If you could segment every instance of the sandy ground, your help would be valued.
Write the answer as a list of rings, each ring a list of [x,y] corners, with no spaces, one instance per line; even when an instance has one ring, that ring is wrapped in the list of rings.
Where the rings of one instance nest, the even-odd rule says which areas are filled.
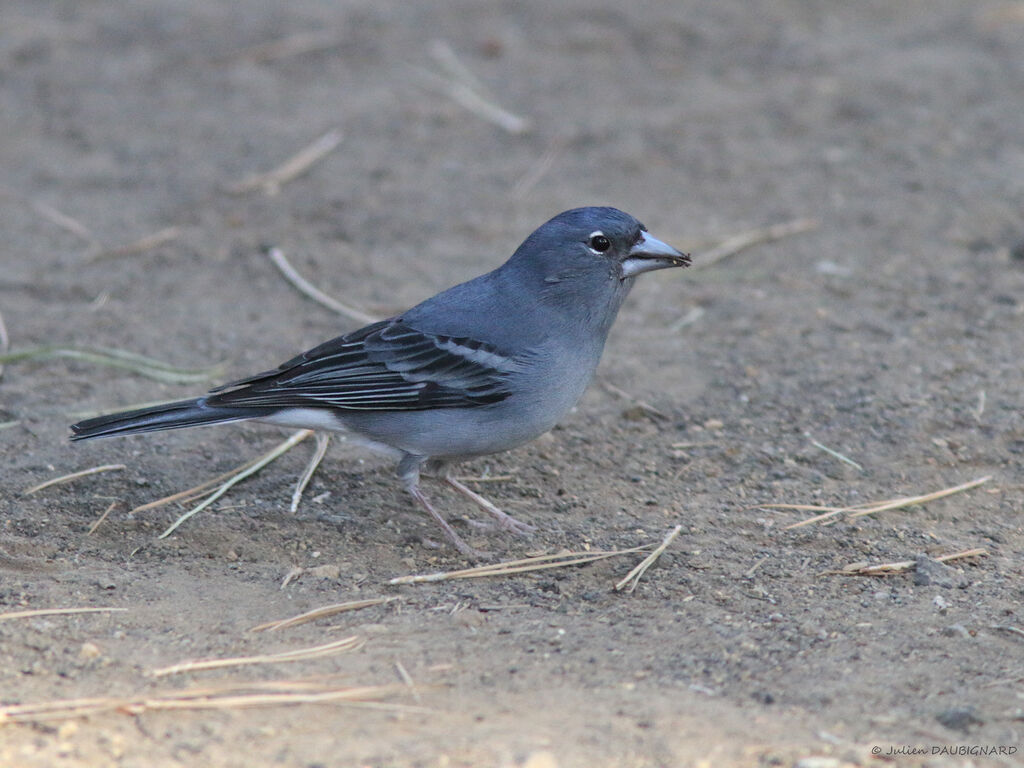
[[[1007,0],[830,3],[772,2],[372,2],[207,3],[196,0],[51,3],[6,0],[0,30],[0,307],[14,352],[48,344],[116,347],[189,368],[223,363],[218,380],[179,386],[68,358],[8,363],[0,381],[0,611],[109,605],[125,612],[0,620],[0,704],[25,704],[71,697],[145,698],[197,686],[303,678],[345,686],[389,686],[380,708],[334,703],[207,711],[110,712],[72,721],[0,726],[0,766],[688,766],[895,764],[940,766],[1021,765],[1024,727],[1024,415],[1020,385],[1024,339],[1024,4]],[[657,236],[696,253],[748,229],[811,217],[818,228],[749,249],[706,268],[646,276],[622,311],[596,382],[567,421],[534,445],[464,467],[464,474],[510,476],[477,487],[540,530],[529,541],[481,534],[464,523],[476,510],[430,485],[463,534],[507,559],[562,549],[616,549],[657,542],[678,523],[683,531],[631,595],[611,590],[641,555],[528,575],[394,587],[391,577],[466,567],[404,495],[385,462],[336,442],[295,516],[287,507],[313,442],[298,447],[163,540],[155,538],[185,506],[128,514],[128,510],[239,465],[283,440],[282,431],[249,424],[71,446],[66,427],[84,413],[197,394],[217,382],[263,369],[356,324],[299,295],[268,261],[260,246],[276,245],[321,289],[373,315],[385,315],[499,264],[531,229],[561,209],[610,203],[638,215]],[[467,110],[442,91],[436,41],[445,42],[502,108],[531,120],[529,131],[515,135]],[[788,530],[809,512],[760,508],[765,503],[853,504],[932,491],[990,475],[985,485],[929,504]],[[182,660],[268,653],[317,645],[357,635],[361,649],[315,660],[152,678],[151,670]],[[274,167],[333,128],[343,143],[277,192],[228,193],[231,183]],[[274,633],[250,633],[254,625],[332,603],[381,596],[397,600]],[[887,577],[826,575],[831,570],[970,550],[986,555]],[[127,467],[23,496],[31,484],[109,462]],[[123,247],[173,226],[163,243]]]

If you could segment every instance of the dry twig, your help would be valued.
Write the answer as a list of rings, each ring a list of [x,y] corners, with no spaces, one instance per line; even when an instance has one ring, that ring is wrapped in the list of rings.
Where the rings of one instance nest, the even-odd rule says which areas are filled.
[[[329,50],[338,46],[341,42],[340,36],[334,32],[308,32],[295,34],[275,40],[250,46],[236,52],[230,57],[231,61],[246,60],[256,63],[263,63],[320,51]]]
[[[838,570],[825,571],[826,574],[835,575],[887,576],[907,572],[916,568],[917,560],[908,560],[872,565],[861,563],[852,563]],[[939,562],[945,562],[970,557],[987,556],[988,552],[982,548],[973,548],[967,550],[938,556],[933,559]]]
[[[813,219],[799,219],[792,221],[747,231],[727,238],[711,249],[694,257],[693,268],[706,268],[755,245],[770,242],[797,234],[813,230],[818,227],[818,222]]]
[[[280,663],[302,661],[354,650],[363,646],[365,641],[357,636],[351,636],[346,638],[317,646],[269,654],[262,654],[253,656],[203,660],[183,662],[154,670],[149,673],[152,677],[159,677],[187,672],[192,672],[229,667]]]
[[[261,189],[269,196],[277,195],[283,185],[305,174],[319,161],[335,149],[342,141],[342,134],[338,129],[333,129],[309,144],[279,166],[265,173],[251,174],[240,181],[226,186],[225,190],[230,194],[239,195]]]
[[[2,313],[0,313],[0,355],[6,354],[9,350],[10,345],[8,332],[4,321]],[[0,362],[0,379],[3,375],[3,364]]]
[[[188,502],[200,497],[210,489],[258,463],[262,459],[258,457],[243,464],[236,468],[221,474],[198,485],[180,492],[140,505],[130,510],[129,516],[175,502]]]
[[[57,700],[0,707],[0,725],[11,723],[31,723],[70,719],[99,713],[115,711],[135,715],[150,711],[227,709],[310,703],[342,702],[362,706],[409,710],[415,709],[408,706],[385,704],[379,700],[404,690],[405,686],[341,686],[319,681],[297,680],[291,681],[237,682],[215,687],[207,686],[181,690],[170,690],[124,698],[102,697]]]
[[[290,510],[293,514],[297,512],[304,491],[327,452],[330,440],[329,434],[321,432],[315,432],[316,447],[314,453],[298,481],[292,497]]]
[[[467,110],[484,120],[514,135],[524,134],[531,130],[532,125],[530,120],[512,113],[498,105],[481,83],[461,62],[449,44],[443,41],[436,41],[431,45],[430,53],[443,71],[443,76],[421,68],[415,70],[420,76],[423,82],[436,89]]]
[[[178,239],[182,233],[180,227],[171,226],[140,238],[124,245],[102,249],[93,256],[93,260],[117,257],[136,255],[146,252]]]
[[[616,556],[644,551],[647,547],[635,547],[627,549],[610,551],[566,552],[474,567],[455,571],[397,577],[387,581],[389,585],[438,582],[448,580],[509,575],[583,564]]]
[[[400,660],[396,659],[394,663],[396,670],[403,682],[408,688],[414,699],[417,703],[421,703],[421,698],[413,679],[405,667]]]
[[[555,140],[542,155],[513,186],[513,196],[517,198],[525,198],[550,170],[567,148],[569,144],[568,138],[564,136]]]
[[[657,420],[666,421],[670,420],[669,416],[649,403],[632,395],[626,391],[616,386],[605,380],[601,380],[601,386],[607,391],[617,397],[633,404],[645,414]]]
[[[78,607],[72,608],[35,609],[0,613],[0,621],[56,615],[69,615],[90,613],[111,612],[124,612],[129,609],[117,607]]]
[[[26,489],[21,493],[24,495],[30,495],[36,492],[55,485],[72,481],[84,477],[104,472],[125,470],[127,465],[121,464],[112,464],[99,466],[64,475],[41,483]]]
[[[653,551],[613,587],[617,591],[626,591],[631,593],[635,590],[644,574],[654,563],[674,540],[682,530],[682,525],[676,525],[666,536],[659,546]]]
[[[837,451],[828,447],[821,443],[813,439],[810,439],[811,444],[842,462],[851,466],[864,473],[864,469],[862,465],[852,459]]]
[[[341,613],[383,604],[399,599],[393,595],[392,597],[380,597],[339,603],[320,607],[286,619],[272,621],[261,624],[251,628],[251,632],[268,631],[275,631],[300,625],[311,621]]]
[[[1002,631],[1024,638],[1024,630],[1015,626],[1007,625],[992,625],[991,628],[998,631]]]
[[[267,255],[282,274],[295,288],[308,297],[334,311],[361,323],[367,324],[375,322],[378,318],[342,303],[321,291],[310,283],[295,270],[279,248],[273,247],[267,250]]]
[[[254,462],[250,462],[242,469],[221,485],[202,502],[182,515],[157,538],[163,539],[167,537],[182,524],[190,518],[207,507],[222,496],[235,485],[258,471],[278,458],[313,433],[313,430],[303,429],[295,432],[286,440]]]
[[[788,530],[828,520],[839,515],[848,513],[849,519],[925,503],[974,488],[990,480],[992,476],[990,475],[972,481],[927,494],[916,496],[895,498],[878,502],[870,502],[844,507],[834,507],[815,505],[789,504],[761,504],[756,507],[775,509],[789,509],[807,511],[819,511],[823,513],[785,527]]]
[[[60,228],[74,235],[89,245],[91,250],[97,251],[102,247],[89,228],[77,220],[41,200],[30,198],[11,189],[0,187],[0,197],[12,198],[25,205],[37,215],[45,219]]]
[[[101,248],[99,242],[89,229],[74,218],[39,200],[27,200],[30,206],[34,212],[62,229],[75,235],[89,245],[92,250],[97,250]]]
[[[102,524],[106,520],[110,513],[120,502],[116,500],[112,502],[95,522],[90,525],[86,535],[92,535]]]

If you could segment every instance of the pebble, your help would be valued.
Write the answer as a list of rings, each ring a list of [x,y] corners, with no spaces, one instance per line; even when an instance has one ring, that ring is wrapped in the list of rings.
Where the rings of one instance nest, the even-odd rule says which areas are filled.
[[[981,725],[984,721],[978,715],[975,709],[969,705],[962,707],[952,707],[937,714],[936,718],[941,724],[950,729],[967,733],[972,725]]]
[[[934,586],[949,589],[955,585],[951,569],[940,562],[925,555],[919,555],[915,561],[915,569],[913,579],[913,583],[918,586]]]
[[[102,653],[100,648],[95,644],[91,642],[84,642],[81,646],[78,654],[80,659],[85,660],[91,660],[100,657]]]

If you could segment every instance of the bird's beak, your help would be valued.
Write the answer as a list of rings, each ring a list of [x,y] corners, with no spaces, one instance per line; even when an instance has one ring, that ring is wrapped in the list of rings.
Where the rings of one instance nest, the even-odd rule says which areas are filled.
[[[627,256],[622,263],[622,272],[623,278],[633,277],[644,272],[667,268],[689,266],[691,262],[690,256],[679,251],[645,232],[641,232],[641,238],[630,250]]]

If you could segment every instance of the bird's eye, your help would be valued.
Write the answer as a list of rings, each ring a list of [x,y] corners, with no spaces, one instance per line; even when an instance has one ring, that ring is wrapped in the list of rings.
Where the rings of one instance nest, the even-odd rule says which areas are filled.
[[[606,252],[611,246],[609,239],[602,233],[597,232],[591,235],[589,241],[589,247],[594,251],[598,253]]]

